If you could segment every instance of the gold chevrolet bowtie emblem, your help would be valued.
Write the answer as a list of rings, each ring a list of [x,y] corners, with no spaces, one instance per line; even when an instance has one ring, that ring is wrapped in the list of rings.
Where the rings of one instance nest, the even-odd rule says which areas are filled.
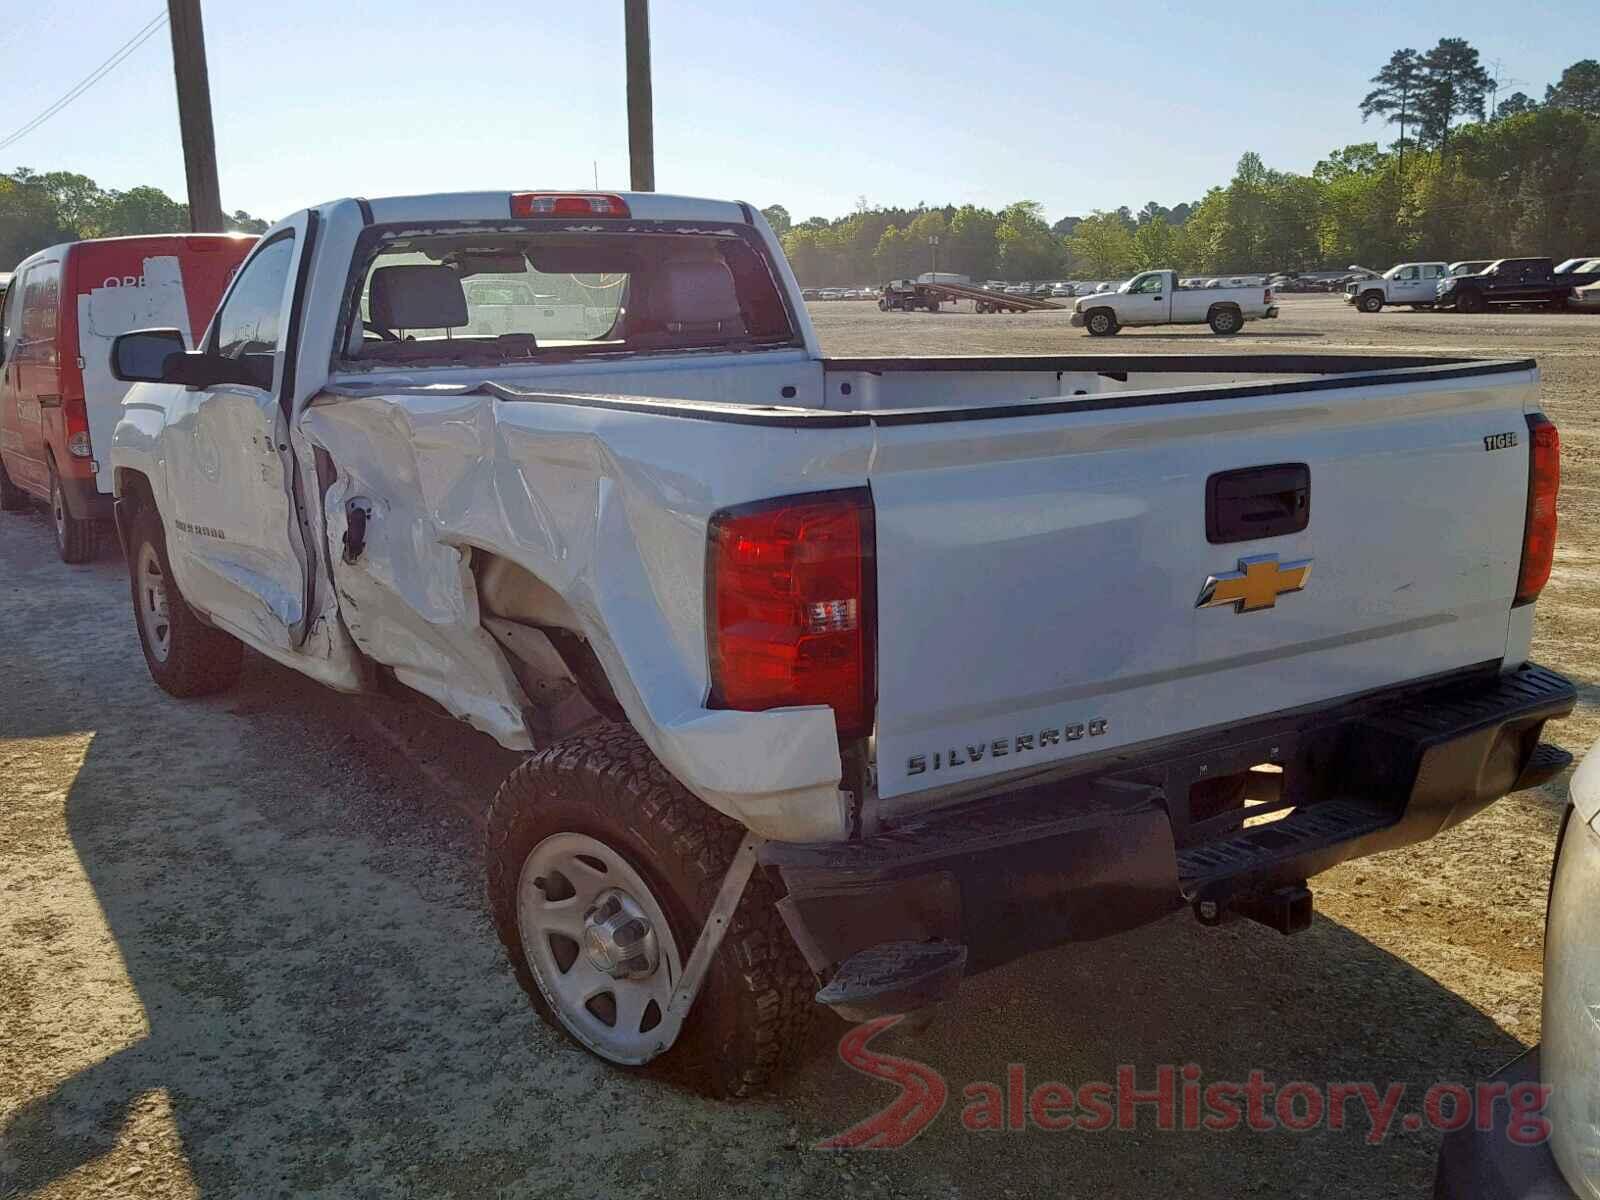
[[[1238,571],[1208,577],[1195,604],[1198,609],[1232,604],[1236,612],[1242,613],[1275,607],[1278,596],[1302,590],[1309,579],[1312,563],[1310,559],[1280,564],[1275,554],[1238,559]]]

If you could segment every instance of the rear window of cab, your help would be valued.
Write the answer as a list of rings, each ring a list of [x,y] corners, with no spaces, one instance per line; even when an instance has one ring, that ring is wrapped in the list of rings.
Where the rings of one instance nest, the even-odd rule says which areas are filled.
[[[519,227],[368,230],[358,251],[342,322],[340,368],[361,370],[412,364],[459,365],[573,360],[589,357],[705,351],[749,351],[802,344],[774,267],[753,231],[739,226],[630,224],[622,229],[574,228],[571,222],[531,221]]]

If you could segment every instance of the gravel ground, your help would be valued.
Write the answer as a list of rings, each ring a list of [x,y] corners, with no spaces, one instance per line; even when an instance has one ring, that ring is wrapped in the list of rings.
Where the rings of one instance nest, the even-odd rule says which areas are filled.
[[[467,728],[389,703],[349,701],[253,656],[238,688],[221,698],[180,705],[153,688],[138,652],[116,553],[80,569],[55,562],[42,512],[0,518],[0,1196],[395,1196],[1046,1195],[1114,1193],[1424,1195],[1439,1135],[1399,1128],[1376,1146],[1355,1109],[1343,1131],[1164,1133],[1147,1114],[1133,1132],[968,1134],[960,1121],[967,1084],[1006,1084],[1007,1063],[1023,1064],[1028,1082],[1114,1080],[1122,1063],[1147,1087],[1158,1064],[1198,1064],[1204,1078],[1404,1083],[1410,1113],[1433,1082],[1479,1080],[1538,1038],[1542,914],[1548,864],[1565,784],[1513,797],[1431,843],[1338,868],[1315,881],[1319,915],[1308,933],[1289,940],[1250,924],[1206,932],[1183,916],[1111,941],[1042,953],[970,982],[925,1030],[885,1033],[875,1045],[930,1064],[950,1082],[950,1102],[922,1136],[897,1153],[827,1154],[808,1147],[892,1100],[893,1089],[846,1068],[833,1050],[845,1027],[828,1017],[775,1093],[737,1107],[706,1101],[669,1074],[632,1075],[603,1068],[539,1025],[504,965],[481,896],[475,825],[486,798],[515,759]],[[1126,332],[1104,349],[1135,353],[1397,348],[1537,356],[1564,448],[1561,551],[1539,612],[1535,655],[1581,682],[1583,706],[1554,736],[1577,751],[1600,733],[1591,651],[1600,626],[1595,413],[1583,402],[1600,392],[1600,321],[1576,315],[1353,313],[1334,298],[1287,298],[1283,318],[1225,340],[1201,330]],[[1061,353],[1091,349],[1063,315],[880,314],[869,303],[812,306],[830,353]]]

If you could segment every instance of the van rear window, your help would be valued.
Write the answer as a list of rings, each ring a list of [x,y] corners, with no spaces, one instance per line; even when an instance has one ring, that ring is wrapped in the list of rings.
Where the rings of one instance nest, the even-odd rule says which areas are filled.
[[[484,363],[709,350],[740,351],[801,344],[771,265],[758,242],[736,227],[704,229],[575,231],[564,223],[560,231],[440,231],[378,237],[367,253],[346,306],[343,366],[358,367],[421,363]]]

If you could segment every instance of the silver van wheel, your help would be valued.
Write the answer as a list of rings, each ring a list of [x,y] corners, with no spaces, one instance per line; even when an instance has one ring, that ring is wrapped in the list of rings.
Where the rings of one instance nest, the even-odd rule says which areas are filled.
[[[138,594],[138,616],[150,653],[160,662],[166,662],[171,650],[171,626],[167,582],[154,546],[146,542],[141,547],[137,566]]]
[[[526,962],[546,1002],[569,1032],[598,1056],[619,1064],[640,1065],[664,1049],[654,1031],[661,1027],[683,963],[662,906],[640,874],[609,845],[585,834],[566,832],[549,835],[535,846],[522,865],[517,891],[517,922]]]

